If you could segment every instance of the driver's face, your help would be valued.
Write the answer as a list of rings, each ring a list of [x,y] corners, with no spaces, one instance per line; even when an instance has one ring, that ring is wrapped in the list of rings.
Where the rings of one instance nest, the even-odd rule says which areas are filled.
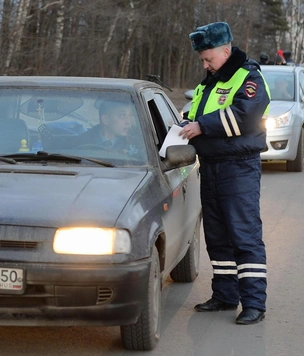
[[[117,136],[127,136],[130,127],[132,123],[132,112],[131,108],[127,105],[118,105],[110,110],[110,113],[101,118],[101,120],[105,127],[105,132],[106,136],[110,139]]]
[[[131,110],[127,107],[119,107],[113,109],[112,114],[111,120],[108,121],[108,129],[112,131],[114,136],[127,136],[129,128],[130,128],[131,124]]]

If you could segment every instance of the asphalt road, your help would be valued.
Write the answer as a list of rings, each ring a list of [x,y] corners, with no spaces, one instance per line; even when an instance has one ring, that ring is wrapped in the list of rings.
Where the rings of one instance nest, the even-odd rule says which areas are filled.
[[[79,356],[120,356],[125,355],[186,356],[304,356],[304,308],[303,304],[304,288],[303,272],[304,266],[304,216],[303,212],[304,192],[304,173],[287,173],[284,164],[263,164],[261,199],[261,209],[264,226],[264,239],[266,244],[268,259],[268,290],[267,311],[265,320],[258,324],[249,326],[235,325],[234,320],[240,310],[209,313],[197,313],[192,309],[195,304],[210,298],[210,289],[211,267],[202,241],[200,275],[193,284],[175,284],[168,280],[163,291],[162,302],[162,320],[161,339],[156,349],[150,352],[130,352],[123,349],[120,339],[119,327],[102,328],[96,327],[46,327],[42,328],[28,327],[0,327],[0,355],[25,356],[56,356],[60,355]]]

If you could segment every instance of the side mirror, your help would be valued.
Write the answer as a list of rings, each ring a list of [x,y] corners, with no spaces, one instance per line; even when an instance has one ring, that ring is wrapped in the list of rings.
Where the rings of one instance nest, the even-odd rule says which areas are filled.
[[[192,90],[189,90],[184,93],[186,99],[191,100],[192,100],[194,92],[193,88]]]
[[[166,151],[166,156],[164,160],[162,161],[163,165],[163,171],[167,171],[185,166],[190,165],[195,163],[196,159],[196,152],[195,148],[191,145],[172,145],[174,146],[169,146]]]

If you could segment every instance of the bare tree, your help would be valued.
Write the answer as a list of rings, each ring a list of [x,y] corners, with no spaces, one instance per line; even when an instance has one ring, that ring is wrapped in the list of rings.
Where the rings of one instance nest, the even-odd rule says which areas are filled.
[[[171,87],[193,87],[205,75],[196,53],[192,50],[189,35],[196,27],[217,21],[227,21],[230,25],[234,36],[233,44],[238,46],[251,57],[257,58],[262,50],[275,54],[282,45],[291,48],[296,60],[304,61],[303,0],[186,0],[156,0],[152,1],[132,0],[3,0],[0,4],[0,70],[2,75],[20,74],[37,75],[51,75],[96,76],[146,78],[148,74],[159,74],[163,81]]]
[[[19,55],[21,44],[22,37],[25,25],[27,13],[29,8],[30,0],[20,0],[17,10],[17,14],[15,20],[15,24],[13,25],[13,29],[11,34],[10,39],[6,60],[4,66],[3,75],[8,75],[12,59],[14,55]]]
[[[63,35],[64,21],[65,7],[64,0],[59,0],[58,2],[58,6],[56,22],[55,39],[54,51],[54,55],[56,67],[57,67],[58,63],[58,61],[61,51]]]
[[[0,36],[1,62],[0,60],[1,66],[0,66],[3,70],[4,66],[5,58],[4,54],[8,53],[9,43],[9,27],[10,23],[11,13],[13,9],[12,4],[10,0],[4,0],[3,5],[2,14],[1,31]]]
[[[291,46],[291,50],[294,60],[299,63],[304,61],[304,25],[303,27],[304,21],[303,17],[304,13],[304,7],[303,0],[288,0],[286,10],[287,16],[287,20],[289,28],[289,31],[285,34]]]

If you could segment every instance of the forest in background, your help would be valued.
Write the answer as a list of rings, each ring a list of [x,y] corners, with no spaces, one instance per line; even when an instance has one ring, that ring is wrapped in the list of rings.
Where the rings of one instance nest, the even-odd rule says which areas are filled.
[[[182,88],[193,87],[202,78],[203,70],[196,53],[191,49],[189,34],[197,27],[211,22],[222,21],[229,23],[234,37],[233,44],[246,52],[251,57],[259,61],[260,52],[267,52],[273,61],[277,49],[291,49],[293,59],[298,63],[304,63],[304,44],[303,27],[304,0],[152,0],[0,0],[0,75],[54,75],[132,78],[146,79],[149,74],[159,75],[164,82],[171,87]]]

